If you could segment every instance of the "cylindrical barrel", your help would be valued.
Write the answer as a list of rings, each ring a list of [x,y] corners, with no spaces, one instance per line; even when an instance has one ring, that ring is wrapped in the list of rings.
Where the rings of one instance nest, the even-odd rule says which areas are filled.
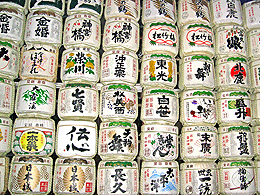
[[[107,121],[108,120],[125,120],[129,122],[133,122],[137,118],[138,112],[138,102],[137,97],[138,99],[137,91],[135,88],[127,85],[115,84],[109,84],[111,85],[106,85],[101,88],[100,103],[100,112],[99,117],[103,120]]]
[[[30,118],[17,118],[15,121],[13,128],[12,139],[12,151],[15,155],[22,156],[20,155],[33,156],[50,156],[52,155],[54,151],[55,135],[55,123],[54,121],[50,119]]]
[[[71,120],[62,120],[58,122],[57,129],[56,143],[55,147],[56,153],[59,157],[72,158],[79,156],[82,157],[86,157],[91,158],[95,156],[97,152],[97,124],[94,122],[87,121]]]

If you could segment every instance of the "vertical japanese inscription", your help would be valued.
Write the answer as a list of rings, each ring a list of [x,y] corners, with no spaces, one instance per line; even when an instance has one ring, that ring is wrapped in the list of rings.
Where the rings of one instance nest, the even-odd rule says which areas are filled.
[[[211,154],[211,141],[212,141],[210,137],[210,134],[204,133],[205,134],[201,134],[201,148],[200,152],[204,153],[208,153]]]
[[[240,155],[247,154],[249,155],[248,146],[248,142],[247,133],[245,132],[239,132],[239,136],[237,136],[237,138],[239,141],[239,145],[238,150],[240,151]]]
[[[74,23],[75,25],[78,24],[80,25],[80,27],[76,27],[72,30],[72,34],[71,38],[75,41],[83,41],[87,39],[89,39],[89,36],[90,38],[92,32],[92,28],[93,24],[92,24],[91,20],[87,20],[85,19],[82,23],[82,25],[80,21],[77,21]]]
[[[40,18],[35,20],[38,22],[37,25],[37,29],[35,31],[35,36],[44,37],[48,37],[49,33],[49,23],[51,21],[43,16]]]
[[[84,52],[78,52],[76,53],[70,53],[68,58],[66,61],[65,71],[65,75],[68,74],[74,73],[75,74],[81,74],[83,75],[89,73],[87,74],[91,74],[95,75],[95,72],[93,71],[95,64],[91,54],[87,53],[87,54],[82,53]]]
[[[231,49],[240,50],[238,49],[242,50],[244,48],[242,44],[243,42],[244,44],[244,33],[243,31],[238,29],[239,30],[234,29],[236,30],[231,30],[227,32],[227,48]]]
[[[195,79],[196,77],[199,81],[201,79],[203,82],[205,78],[208,77],[210,72],[211,72],[210,68],[210,64],[206,62],[205,63],[204,61],[203,66],[202,68],[198,68],[197,71],[196,75],[195,73]]]
[[[163,134],[158,133],[155,135],[155,139],[151,141],[151,145],[153,146],[154,150],[152,154],[155,157],[157,154],[158,153],[160,157],[165,157],[169,155],[174,155],[174,153],[173,149],[175,148],[173,136],[171,134],[167,134],[163,135]]]
[[[40,174],[38,169],[35,165],[29,164],[25,164],[19,169],[18,174],[18,184],[21,190],[22,190],[25,192],[33,192],[36,187],[37,187],[40,182]]]
[[[162,95],[162,97],[158,97],[158,102],[159,106],[156,111],[156,114],[159,114],[161,118],[162,117],[169,117],[169,116],[171,113],[169,106],[168,108],[170,101],[168,100],[170,99],[164,96],[166,95]]]
[[[158,173],[156,169],[155,171],[154,169],[150,185],[151,187],[151,191],[158,193],[158,192],[162,192],[170,190],[177,190],[175,184],[171,179],[173,180],[175,177],[174,173],[172,172],[175,171],[171,168],[168,168],[166,172],[164,172]]]
[[[44,58],[43,60],[44,54],[41,52],[35,52],[33,55],[32,53],[30,57],[31,63],[31,67],[30,74],[36,74],[40,73],[37,71],[40,69],[44,71],[47,69],[43,68],[43,66]]]
[[[132,31],[132,27],[131,23],[123,22],[125,23],[119,23],[115,25],[112,31],[112,38],[111,40],[115,42],[113,43],[127,43],[131,38]]]
[[[234,83],[237,84],[245,84],[244,79],[245,81],[246,76],[246,72],[245,68],[241,65],[241,62],[238,62],[233,68],[232,66],[231,72],[231,76],[234,80]]]
[[[6,14],[1,14],[0,17],[0,27],[1,33],[7,34],[10,30],[10,21],[8,20],[12,19],[12,17]]]
[[[212,173],[211,169],[201,169],[203,170],[198,170],[198,172],[200,184],[198,188],[199,190],[199,194],[202,195],[211,195],[212,193],[212,191],[210,181],[212,180],[211,176],[212,178]]]
[[[240,118],[245,119],[245,118],[247,115],[248,114],[246,109],[247,107],[247,105],[245,103],[243,98],[239,98],[241,99],[236,99],[235,107],[237,108],[237,112],[235,112],[235,115],[238,115],[235,117]]]
[[[82,152],[89,151],[90,151],[90,147],[88,143],[90,131],[87,130],[87,128],[78,128],[74,126],[73,125],[71,131],[70,131],[65,135],[69,135],[70,137],[70,142],[72,143],[68,143],[66,147],[66,150],[69,151],[70,149],[74,151],[74,150]]]
[[[84,112],[83,109],[83,105],[85,105],[84,98],[85,98],[85,94],[84,90],[81,90],[78,88],[74,90],[76,91],[72,93],[72,97],[74,98],[72,101],[72,106],[73,104],[74,108],[72,112],[78,112],[82,113]]]
[[[124,172],[124,169],[118,168],[120,169],[115,169],[115,174],[110,176],[112,177],[111,178],[114,180],[115,184],[114,186],[113,184],[113,191],[110,193],[117,193],[119,191],[122,193],[126,193],[126,190],[122,187],[124,182],[126,181],[126,174],[122,172]]]
[[[227,13],[226,18],[237,18],[235,19],[239,18],[236,16],[237,12],[235,4],[235,0],[226,0],[227,5],[227,9],[228,15]]]
[[[112,139],[108,144],[110,152],[111,151],[121,152],[125,152],[125,151],[126,146],[128,151],[129,150],[131,152],[133,150],[134,146],[132,142],[133,142],[133,137],[129,134],[131,134],[131,129],[125,129],[122,137],[120,134],[114,133],[113,137],[112,135]]]

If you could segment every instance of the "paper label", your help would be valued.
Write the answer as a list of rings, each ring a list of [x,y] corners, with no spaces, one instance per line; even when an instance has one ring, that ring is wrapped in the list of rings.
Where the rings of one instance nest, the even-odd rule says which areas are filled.
[[[95,170],[93,166],[83,164],[79,165],[74,164],[74,165],[63,164],[60,164],[56,165],[56,171],[54,181],[54,189],[55,193],[77,193],[92,194],[95,190]],[[61,161],[65,161],[63,160],[58,160]]]
[[[129,92],[130,91],[125,91],[121,89],[119,89],[115,90],[103,91],[101,95],[101,102],[100,114],[101,118],[107,119],[110,118],[125,118],[129,120],[135,120],[137,116],[137,93]]]
[[[128,158],[132,159],[137,155],[138,149],[138,138],[137,131],[126,127],[127,128],[121,128],[105,129],[101,129],[100,132],[99,144],[100,150],[99,155],[102,155],[106,156],[115,155],[115,156],[120,155],[124,155],[128,156]]]
[[[212,62],[207,60],[201,59],[196,59],[192,60],[193,56],[192,58],[188,57],[183,64],[184,70],[182,74],[183,74],[183,77],[182,77],[184,84],[185,87],[193,87],[194,85],[207,86],[213,88],[214,88],[214,71]]]
[[[220,171],[220,176],[222,181],[221,184],[223,189],[221,190],[225,193],[242,194],[251,194],[255,193],[256,189],[255,188],[255,181],[254,172],[253,168],[246,167],[242,167],[238,168],[239,167],[235,167],[233,168],[224,168],[221,170]]]
[[[0,42],[0,74],[8,76],[6,75],[8,75],[12,77],[13,80],[18,74],[19,68],[18,69],[19,60],[19,56],[18,47],[7,42]]]
[[[149,23],[144,27],[143,40],[143,48],[144,52],[159,51],[157,50],[167,51],[175,56],[178,52],[179,38],[178,32],[176,26],[172,25],[173,24],[163,23],[158,22],[156,23]]]
[[[46,156],[50,154],[54,151],[53,139],[54,139],[52,130],[42,129],[36,128],[38,129],[22,128],[15,128],[14,131],[13,143],[12,148],[13,146],[13,151],[18,155],[29,155],[27,154]]]
[[[14,94],[13,95],[14,90],[14,86],[11,83],[11,81],[4,79],[0,79],[0,87],[2,92],[0,94],[0,112],[2,113],[9,114],[13,113],[14,99],[13,100]]]
[[[9,125],[9,123],[10,121],[6,119],[2,118],[0,120],[1,121],[0,128],[0,153],[1,155],[6,153],[6,152],[10,150],[10,145],[11,133],[11,129]],[[0,191],[1,193],[1,189]]]
[[[186,169],[182,171],[182,175],[181,175],[183,179],[182,193],[185,194],[214,194],[218,194],[217,173],[216,169],[202,168],[194,169],[192,170]]]
[[[55,87],[53,86],[47,86],[46,82],[42,80],[27,80],[21,84],[18,91],[17,102],[17,110],[16,108],[17,113],[21,114],[28,113],[35,113],[39,114],[52,115],[54,109],[54,105],[55,101],[54,98],[56,93],[55,89],[50,87]]]
[[[248,34],[248,45],[247,50],[248,48],[248,53],[249,57],[254,58],[259,58],[260,56],[260,31],[258,30],[252,30],[254,31],[250,31],[252,32]]]
[[[216,46],[216,53],[221,55],[228,54],[226,55],[239,54],[245,56],[247,55],[246,50],[246,38],[245,31],[240,28],[235,27],[227,28],[223,27],[216,30],[216,41],[217,39]]]
[[[177,70],[176,63],[172,58],[172,57],[168,55],[158,54],[153,54],[146,57],[145,55],[143,62],[142,61],[141,78],[141,84],[144,85],[154,85],[158,86],[158,84],[164,85],[172,87],[175,87],[177,83]]]
[[[80,14],[76,14],[67,18],[64,27],[64,32],[63,41],[64,45],[72,46],[73,45],[77,46],[80,45],[88,46],[93,48],[97,50],[100,46],[100,24],[97,19],[90,15],[84,14],[86,15]]]
[[[98,179],[98,194],[104,195],[108,195],[118,193],[122,193],[127,195],[134,194],[132,195],[137,195],[138,193],[138,173],[137,169],[133,169],[133,168],[130,169],[122,167],[115,167],[111,169],[104,169],[104,168],[99,170]]]
[[[248,68],[246,63],[238,61],[231,61],[223,63],[217,66],[217,81],[218,81],[217,85],[221,87],[227,87],[232,86],[248,88],[249,87],[248,80]]]
[[[205,23],[210,23],[209,11],[209,7],[208,2],[207,0],[194,1],[190,0],[184,0],[180,2],[179,9],[178,13],[179,17],[178,19],[182,25],[188,23],[193,20],[194,21],[201,21]]]
[[[0,16],[1,19],[0,24],[1,25],[0,36],[1,40],[3,40],[8,39],[13,41],[17,44],[20,44],[22,41],[23,30],[25,17],[24,16],[23,14],[18,11],[15,13],[16,12],[11,12],[1,11]]]
[[[179,104],[178,103],[178,98],[174,96],[172,96],[165,94],[152,94],[154,95],[144,96],[143,100],[142,105],[141,119],[145,121],[148,120],[161,120],[168,121],[173,123],[177,122],[179,116],[178,115]]]
[[[216,111],[215,100],[204,97],[205,98],[195,98],[195,97],[191,99],[184,99],[182,104],[183,104],[184,121],[189,123],[190,122],[200,123],[202,122],[211,123],[215,123],[216,121]]]
[[[39,161],[37,163],[35,162],[32,163],[30,162],[25,163],[24,161],[19,162],[18,158],[23,158],[18,156],[14,163],[12,161],[12,166],[10,174],[11,181],[9,184],[9,188],[12,193],[27,193],[31,192],[36,193],[47,193],[49,192],[51,188],[52,178],[52,164],[50,160],[46,158],[40,158],[44,161],[43,162]]]
[[[43,49],[39,50],[28,50],[24,51],[22,56],[21,57],[22,60],[21,65],[21,76],[29,78],[30,77],[43,77],[51,80],[52,81],[55,77],[54,73],[55,73],[57,67],[56,67],[58,59],[58,57],[56,53],[48,51],[47,51]]]

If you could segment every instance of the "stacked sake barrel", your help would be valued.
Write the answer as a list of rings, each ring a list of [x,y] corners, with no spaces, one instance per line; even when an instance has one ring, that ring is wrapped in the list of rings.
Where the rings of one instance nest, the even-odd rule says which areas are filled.
[[[142,51],[143,55],[142,59],[141,74],[140,82],[143,88],[141,111],[141,119],[143,123],[141,129],[140,156],[142,160],[140,183],[140,194],[179,194],[179,166],[176,160],[178,156],[178,127],[174,126],[179,118],[179,101],[178,92],[174,89],[177,83],[177,69],[175,56],[178,54],[179,40],[178,27],[175,25],[176,21],[176,1],[157,1],[143,0],[143,16],[142,14],[143,32]]]
[[[99,163],[97,177],[97,194],[138,194],[139,184],[139,171],[137,162],[134,160],[138,152],[138,137],[137,126],[134,122],[138,115],[138,97],[137,90],[134,86],[138,78],[138,60],[136,52],[139,50],[139,26],[138,21],[140,17],[140,1],[118,1],[112,0],[106,2],[104,14],[105,20],[103,39],[103,48],[104,52],[102,56],[101,65],[101,80],[102,86],[100,94],[100,110],[99,115],[102,121],[100,125],[99,136],[99,142],[98,153],[102,160]]]
[[[14,111],[15,89],[14,79],[17,79],[19,69],[20,49],[23,43],[23,37],[26,9],[26,3],[19,5],[14,3],[2,2],[0,4],[1,8],[0,15],[1,20],[0,41],[0,85],[1,89],[0,98],[0,160],[0,194],[4,193],[7,189],[9,170],[9,158],[6,157],[6,154],[10,152],[11,148],[12,126],[12,121],[10,118]]]
[[[19,36],[24,36],[25,45],[21,49],[20,61],[16,61],[17,65],[20,64],[19,75],[21,80],[18,85],[16,100],[15,111],[18,117],[15,121],[13,129],[11,146],[14,156],[12,160],[8,186],[9,191],[16,194],[28,192],[40,193],[41,192],[50,192],[52,185],[52,170],[53,161],[49,156],[53,154],[54,150],[55,134],[55,122],[49,118],[55,114],[56,93],[56,89],[55,85],[58,61],[58,52],[61,45],[62,29],[62,17],[65,5],[64,2],[50,4],[38,4],[34,1],[24,1],[23,10],[28,5],[29,13],[26,20],[24,18],[15,22],[15,29],[18,30],[22,27],[23,21],[25,22],[25,32],[19,32]],[[11,2],[7,5],[9,9],[16,4]]]
[[[250,126],[252,109],[250,97],[248,90],[250,86],[248,60],[246,40],[246,32],[243,26],[241,5],[240,1],[232,1],[228,2],[221,0],[211,1],[212,23],[215,32],[216,76],[217,104],[219,130],[219,155],[220,159],[219,166],[220,192],[227,194],[231,193],[242,194],[253,194],[256,192],[255,181],[252,158],[254,156],[253,149],[252,131]]]
[[[55,149],[58,156],[55,163],[55,168],[53,184],[53,192],[56,194],[70,194],[77,193],[94,194],[96,185],[96,167],[95,162],[92,158],[97,154],[98,137],[96,120],[98,116],[99,106],[98,107],[99,100],[98,91],[96,85],[99,80],[100,64],[100,57],[98,52],[101,42],[101,24],[100,20],[103,9],[103,5],[102,1],[88,2],[72,1],[68,1],[67,8],[67,16],[64,23],[63,40],[64,51],[62,52],[61,63],[61,76],[62,84],[59,90],[57,114],[61,120],[59,122],[57,126],[56,145]]]
[[[217,130],[215,126],[216,122],[216,98],[213,90],[215,86],[214,75],[214,49],[215,45],[213,31],[209,15],[209,2],[204,0],[199,1],[181,0],[178,5],[178,25],[180,29],[180,73],[179,86],[182,91],[181,96],[181,111],[180,120],[183,125],[181,133],[181,143],[180,152],[181,158],[186,162],[181,164],[180,168],[181,186],[181,194],[218,194],[219,190],[217,180],[217,165],[215,161],[218,157],[218,139]]]
[[[259,37],[260,27],[259,23],[260,21],[258,14],[260,10],[259,6],[259,2],[255,1],[251,1],[243,4],[243,16],[244,28],[246,29],[247,37],[247,55],[250,67],[250,76],[251,86],[250,84],[252,95],[251,94],[252,106],[252,125],[254,150],[255,162],[254,161],[255,169],[255,173],[256,183],[257,192],[260,193],[260,188],[259,181],[260,174],[259,170],[260,166],[259,160],[260,154],[260,138],[259,140],[260,134],[260,125],[259,98],[260,93],[259,89],[260,89],[259,81],[260,54],[259,45],[260,41]]]

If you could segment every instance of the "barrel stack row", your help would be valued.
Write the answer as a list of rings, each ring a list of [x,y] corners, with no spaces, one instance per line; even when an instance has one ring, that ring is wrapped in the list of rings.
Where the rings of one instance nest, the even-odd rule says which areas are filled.
[[[163,194],[165,193],[174,194],[179,194],[179,166],[176,160],[178,156],[178,127],[173,125],[179,120],[179,97],[178,91],[174,89],[177,84],[177,67],[176,58],[179,48],[179,33],[176,24],[176,1],[156,1],[144,0],[142,12],[143,33],[142,44],[142,61],[140,75],[140,83],[143,88],[142,97],[141,114],[140,118],[143,123],[141,127],[141,132],[140,151],[139,156],[142,160],[141,164],[140,181],[140,194]]]
[[[247,44],[251,38],[246,31],[247,27],[246,16],[245,12],[251,12],[252,9],[246,11],[246,3],[243,8],[244,14],[242,13],[242,9],[240,1],[215,1],[211,1],[207,8],[206,3],[200,1],[195,5],[187,4],[192,6],[186,8],[186,1],[182,4],[180,3],[178,19],[182,21],[192,9],[196,11],[196,16],[202,20],[199,24],[188,24],[190,28],[196,26],[197,28],[190,31],[181,33],[181,41],[180,54],[182,58],[180,64],[183,69],[179,72],[184,74],[180,78],[180,88],[186,90],[190,87],[193,91],[183,91],[181,99],[181,117],[180,119],[184,126],[181,135],[182,142],[181,149],[181,155],[184,160],[188,162],[181,165],[181,177],[184,181],[181,184],[181,193],[194,190],[197,193],[205,192],[209,188],[215,195],[219,192],[223,194],[238,193],[254,194],[257,190],[257,186],[255,180],[257,173],[253,168],[258,168],[258,161],[253,162],[252,158],[259,155],[255,147],[255,153],[254,152],[253,142],[257,146],[258,140],[253,140],[253,133],[249,124],[255,124],[250,120],[256,116],[254,109],[257,113],[257,106],[253,100],[251,104],[250,92],[252,92],[250,85],[254,78],[250,78],[250,67],[248,61],[253,59],[248,54],[252,53],[252,49]],[[201,80],[203,84],[198,88],[201,89],[196,91],[196,82],[193,81],[193,85],[189,85],[191,79]],[[184,53],[190,51],[186,48],[191,48],[194,56],[186,58]],[[210,179],[209,174],[203,174],[206,172],[212,173],[212,177],[218,177],[220,182],[218,184],[215,179]],[[210,161],[211,165],[196,162],[203,161]],[[208,11],[210,10],[212,20],[208,20]],[[195,177],[184,177],[191,172]],[[219,157],[218,168],[214,162]],[[207,37],[214,37],[213,42],[207,39]],[[218,123],[218,130],[212,126]],[[195,124],[199,124],[195,129],[191,126]],[[196,181],[199,185],[190,185]],[[195,66],[203,59],[200,66]],[[202,49],[208,47],[207,52]],[[207,91],[208,89],[212,90],[214,87],[215,91]],[[188,43],[190,47],[185,47]],[[214,67],[213,72],[210,67]],[[205,168],[210,166],[212,169]],[[183,10],[189,10],[187,13]]]
[[[14,155],[10,168],[8,187],[9,191],[13,194],[18,194],[32,192],[36,191],[46,193],[50,190],[52,174],[53,159],[49,157],[54,151],[55,135],[55,122],[50,118],[55,114],[56,94],[56,89],[55,82],[57,77],[58,59],[59,49],[62,43],[62,16],[64,12],[64,2],[55,2],[51,4],[47,2],[39,3],[35,1],[6,2],[2,1],[1,4],[3,21],[2,25],[7,28],[1,32],[6,38],[16,36],[20,38],[13,41],[18,47],[10,47],[14,44],[5,42],[1,39],[2,46],[7,48],[2,48],[2,52],[5,64],[4,69],[11,72],[8,74],[1,70],[1,75],[5,78],[9,77],[13,79],[17,78],[19,70],[19,80],[16,96],[16,101],[10,103],[15,106],[15,112],[18,117],[13,125],[13,129],[9,129],[11,144],[12,151]],[[10,147],[3,152],[5,154],[10,151]],[[7,185],[7,176],[4,179]],[[13,84],[13,91],[16,89]],[[4,185],[2,181],[0,185]],[[4,192],[6,186],[3,189]]]

